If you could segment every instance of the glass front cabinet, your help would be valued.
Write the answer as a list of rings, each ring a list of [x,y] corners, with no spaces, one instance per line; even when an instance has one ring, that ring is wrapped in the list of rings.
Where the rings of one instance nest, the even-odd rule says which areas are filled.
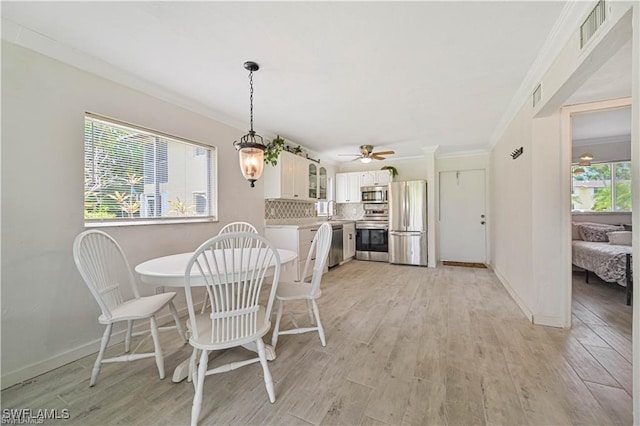
[[[319,167],[318,180],[318,199],[322,200],[326,200],[327,198],[327,173],[326,168],[322,167]]]
[[[327,172],[326,168],[317,165],[313,163],[308,163],[308,198],[310,199],[327,200]]]
[[[309,163],[308,168],[308,197],[311,199],[318,199],[318,174],[317,167],[314,163]]]

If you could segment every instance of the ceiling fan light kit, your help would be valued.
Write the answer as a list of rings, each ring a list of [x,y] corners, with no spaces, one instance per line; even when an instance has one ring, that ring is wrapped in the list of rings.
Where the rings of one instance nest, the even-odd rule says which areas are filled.
[[[593,154],[587,152],[582,154],[581,153],[580,160],[586,161],[590,161],[594,159],[594,158]]]
[[[351,161],[357,161],[359,160],[363,163],[369,163],[372,159],[379,160],[384,160],[387,158],[383,155],[391,155],[395,153],[394,151],[390,150],[387,151],[373,152],[374,147],[371,145],[362,145],[358,148],[360,149],[360,154],[339,154],[345,156],[354,156],[358,157]]]
[[[591,162],[594,158],[594,154],[587,152],[586,153],[582,153],[579,158],[580,158],[580,160],[578,164],[580,166],[586,167],[587,166],[591,166]]]

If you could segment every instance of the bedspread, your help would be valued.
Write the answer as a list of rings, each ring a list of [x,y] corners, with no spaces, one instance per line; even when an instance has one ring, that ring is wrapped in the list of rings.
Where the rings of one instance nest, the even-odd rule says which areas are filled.
[[[590,242],[578,240],[572,241],[572,263],[577,266],[593,272],[606,282],[615,282],[622,286],[626,286],[626,253],[632,253],[632,246],[613,245],[603,242]]]

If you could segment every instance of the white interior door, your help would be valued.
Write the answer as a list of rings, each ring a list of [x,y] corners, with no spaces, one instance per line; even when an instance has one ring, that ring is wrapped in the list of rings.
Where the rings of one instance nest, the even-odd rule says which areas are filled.
[[[439,179],[439,199],[440,204],[439,219],[440,260],[446,261],[486,263],[486,224],[485,201],[485,170],[461,170],[440,172]]]

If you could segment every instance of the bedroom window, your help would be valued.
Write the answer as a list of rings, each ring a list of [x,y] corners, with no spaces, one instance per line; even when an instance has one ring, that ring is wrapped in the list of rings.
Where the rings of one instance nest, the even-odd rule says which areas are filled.
[[[116,121],[87,113],[84,126],[84,216],[86,225],[157,223],[215,219],[216,203],[215,190],[215,148]]]
[[[610,163],[599,163],[586,166],[572,165],[572,211],[577,212],[631,212],[632,208],[631,195],[631,162],[612,162]]]

